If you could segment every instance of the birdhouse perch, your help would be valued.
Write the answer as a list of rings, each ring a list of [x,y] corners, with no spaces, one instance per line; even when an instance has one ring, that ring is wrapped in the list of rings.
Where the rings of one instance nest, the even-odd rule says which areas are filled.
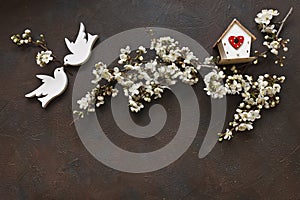
[[[223,65],[232,64],[244,63],[253,61],[256,57],[250,57],[250,53],[251,45],[252,41],[256,40],[256,37],[249,31],[236,19],[234,19],[225,31],[217,41],[214,45],[214,47],[218,46],[219,51],[220,55],[220,59],[218,63],[219,64]]]

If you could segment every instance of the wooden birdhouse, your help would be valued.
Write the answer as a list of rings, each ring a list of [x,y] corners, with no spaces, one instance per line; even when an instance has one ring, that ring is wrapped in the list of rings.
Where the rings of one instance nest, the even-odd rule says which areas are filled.
[[[256,37],[241,24],[238,20],[234,19],[225,31],[214,45],[214,47],[218,47],[220,55],[220,59],[218,63],[219,64],[224,65],[231,64],[244,63],[253,61],[256,57],[250,57],[250,53],[251,45],[252,41],[256,40]]]

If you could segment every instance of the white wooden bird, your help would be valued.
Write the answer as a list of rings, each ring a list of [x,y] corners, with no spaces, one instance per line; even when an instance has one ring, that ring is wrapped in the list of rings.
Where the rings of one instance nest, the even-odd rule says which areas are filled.
[[[33,91],[25,95],[25,97],[41,97],[37,99],[42,103],[42,107],[45,108],[51,100],[63,93],[66,88],[68,84],[68,79],[63,67],[59,67],[61,68],[56,68],[54,72],[54,78],[50,76],[44,75],[36,75],[36,77],[42,80],[43,84],[39,87]]]
[[[76,66],[84,64],[89,58],[91,54],[91,51],[94,44],[98,37],[98,35],[92,35],[88,33],[86,38],[85,28],[83,24],[84,23],[80,23],[80,27],[77,38],[76,38],[75,42],[71,42],[66,38],[65,37],[65,42],[69,50],[72,54],[66,55],[64,58],[64,65],[69,65]]]

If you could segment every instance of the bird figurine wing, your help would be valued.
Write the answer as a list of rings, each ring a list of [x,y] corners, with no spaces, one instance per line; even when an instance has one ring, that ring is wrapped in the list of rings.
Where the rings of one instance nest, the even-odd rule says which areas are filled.
[[[76,39],[75,42],[70,42],[68,38],[65,38],[65,42],[67,46],[71,53],[72,52],[74,54],[76,53],[76,49],[82,45],[82,44],[86,44],[87,42],[85,30],[85,28],[82,22],[80,24],[80,28]]]
[[[36,75],[36,77],[42,80],[43,84],[42,84],[37,88],[31,92],[25,95],[25,97],[41,97],[37,99],[42,103],[42,107],[45,108],[51,100],[63,93],[66,88],[68,83],[68,79],[67,76],[64,71],[63,67],[61,67],[54,70],[54,77],[49,76],[45,75]]]
[[[74,43],[69,41],[69,39],[65,38],[65,42],[70,52],[74,54],[75,52],[75,47],[74,49],[75,44]]]
[[[76,39],[75,44],[79,44],[83,42],[86,43],[87,43],[86,35],[85,30],[84,24],[81,22],[80,25],[80,27],[77,38]]]
[[[35,76],[43,81],[41,82],[47,82],[53,80],[54,80],[54,78],[50,76],[44,75],[37,75]]]
[[[34,96],[39,97],[44,95],[48,95],[47,94],[45,91],[45,83],[43,84],[39,87],[33,91],[25,95],[25,97],[29,98],[32,97],[36,97]]]
[[[25,97],[32,97],[36,96],[38,97],[43,95],[47,95],[48,91],[48,87],[49,83],[53,82],[55,79],[53,77],[45,75],[36,75],[36,77],[42,80],[43,84],[39,87],[33,91],[25,95]]]

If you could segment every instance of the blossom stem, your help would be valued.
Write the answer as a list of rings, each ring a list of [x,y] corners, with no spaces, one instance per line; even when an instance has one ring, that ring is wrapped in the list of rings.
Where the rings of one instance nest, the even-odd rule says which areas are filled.
[[[282,21],[280,25],[279,29],[276,35],[276,37],[278,37],[283,27],[283,26],[287,19],[289,17],[293,10],[293,7],[291,7],[289,11],[285,17]]]
[[[32,41],[33,44],[40,47],[41,48],[46,51],[49,51],[50,50],[47,46],[46,44],[42,44],[34,41]],[[58,58],[57,60],[56,54],[55,56],[52,52],[52,57],[54,58],[53,62],[56,62],[60,64],[60,65],[65,67],[65,66]],[[71,76],[73,76],[73,73],[66,69],[65,71]]]
[[[47,46],[40,43],[38,43],[34,41],[32,41],[33,44],[38,46],[42,48],[43,50],[48,51],[49,49]],[[57,62],[61,65],[63,65],[63,63],[58,59],[56,55],[52,53],[52,55],[54,59],[54,60],[52,61]]]

